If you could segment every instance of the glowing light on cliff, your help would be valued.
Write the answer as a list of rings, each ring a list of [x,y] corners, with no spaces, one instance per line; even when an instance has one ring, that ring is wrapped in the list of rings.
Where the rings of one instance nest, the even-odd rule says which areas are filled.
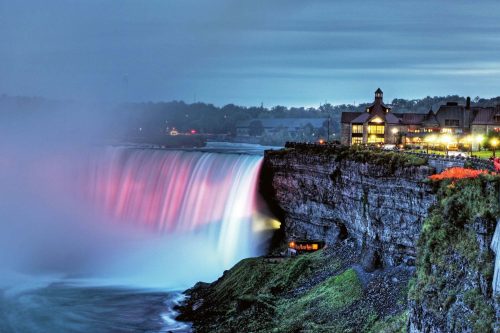
[[[178,234],[201,233],[207,236],[209,240],[206,246],[218,253],[225,264],[233,264],[235,260],[253,255],[254,240],[253,227],[257,179],[262,159],[262,156],[171,151],[164,151],[121,149],[114,148],[105,152],[101,158],[94,159],[89,168],[89,173],[85,180],[87,190],[86,198],[96,205],[113,223],[128,223],[139,224],[149,229],[172,235]]]

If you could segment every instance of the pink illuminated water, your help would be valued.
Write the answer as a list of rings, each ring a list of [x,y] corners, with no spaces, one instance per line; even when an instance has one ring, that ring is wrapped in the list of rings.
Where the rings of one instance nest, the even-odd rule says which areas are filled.
[[[109,148],[98,158],[94,158],[88,167],[85,182],[86,198],[114,223],[134,224],[167,235],[179,235],[202,234],[207,250],[215,251],[225,265],[234,264],[235,260],[254,254],[252,248],[254,242],[252,230],[252,224],[255,212],[256,188],[262,157],[257,155],[209,153],[178,151],[144,150],[121,148]]]

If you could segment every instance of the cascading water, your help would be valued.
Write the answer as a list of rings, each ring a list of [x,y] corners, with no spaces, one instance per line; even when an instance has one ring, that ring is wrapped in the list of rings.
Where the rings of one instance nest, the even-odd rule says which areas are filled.
[[[194,234],[202,236],[204,250],[199,256],[214,254],[226,268],[237,260],[255,254],[256,239],[251,227],[255,214],[255,195],[258,174],[262,160],[262,156],[241,154],[228,154],[174,151],[144,150],[118,148],[108,149],[101,158],[93,159],[89,166],[84,182],[86,186],[86,197],[116,223],[133,223],[167,235],[181,235]]]
[[[145,330],[187,332],[190,326],[175,322],[172,308],[179,296],[175,290],[183,290],[198,281],[212,281],[240,259],[258,254],[258,246],[263,241],[257,227],[262,227],[263,216],[258,211],[259,202],[256,189],[263,154],[228,153],[189,151],[172,151],[116,147],[103,149],[80,150],[68,149],[37,154],[20,151],[6,151],[0,164],[0,176],[3,186],[0,192],[0,219],[7,222],[0,224],[0,306],[0,331],[19,331],[28,332],[51,331],[98,332]]]

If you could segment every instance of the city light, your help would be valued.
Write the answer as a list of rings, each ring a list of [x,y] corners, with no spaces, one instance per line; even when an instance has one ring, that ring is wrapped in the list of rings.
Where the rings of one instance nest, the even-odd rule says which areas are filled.
[[[490,143],[493,149],[493,158],[497,157],[496,156],[496,148],[499,142],[497,138],[492,138],[494,139],[491,139]]]
[[[430,136],[426,136],[424,140],[425,142],[430,143],[436,143],[437,140],[437,136],[433,135],[428,135]]]
[[[448,145],[452,143],[453,141],[453,137],[451,135],[445,134],[441,136],[440,141],[443,144]]]

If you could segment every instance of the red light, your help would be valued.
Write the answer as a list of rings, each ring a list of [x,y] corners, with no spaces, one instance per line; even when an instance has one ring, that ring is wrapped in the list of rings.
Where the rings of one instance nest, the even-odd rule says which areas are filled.
[[[194,129],[193,129],[189,132],[192,134],[196,134],[198,132]]]

